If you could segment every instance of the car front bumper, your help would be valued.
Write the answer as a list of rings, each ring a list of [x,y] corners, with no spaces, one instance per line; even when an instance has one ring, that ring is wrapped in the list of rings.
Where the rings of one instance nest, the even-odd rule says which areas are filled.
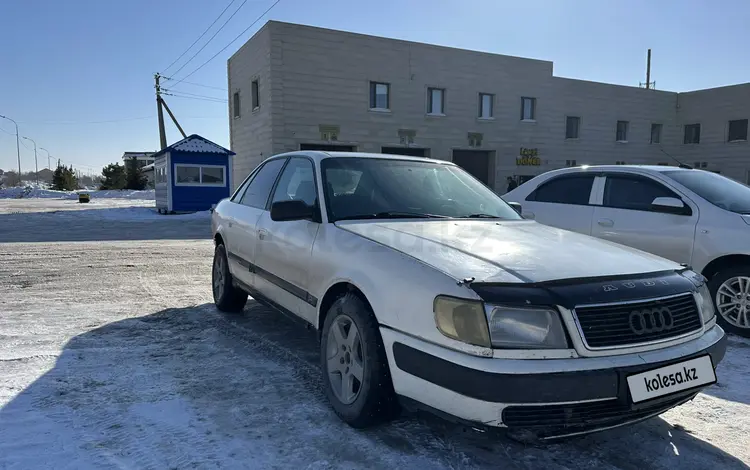
[[[723,358],[726,350],[726,338],[723,330],[716,325],[699,338],[678,345],[645,352],[612,356],[557,359],[514,359],[482,358],[447,349],[415,338],[385,327],[381,329],[396,393],[410,403],[478,427],[504,427],[527,430],[541,437],[560,437],[610,428],[655,416],[694,397],[705,385],[667,395],[637,404],[632,403],[626,378],[631,375],[709,354],[715,368]]]

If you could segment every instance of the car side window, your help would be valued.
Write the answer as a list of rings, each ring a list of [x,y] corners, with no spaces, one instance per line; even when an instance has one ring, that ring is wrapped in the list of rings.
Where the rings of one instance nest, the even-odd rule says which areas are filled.
[[[295,157],[290,159],[281,176],[275,190],[272,202],[295,200],[300,200],[304,202],[309,206],[314,206],[317,199],[317,191],[315,183],[314,170],[312,162],[308,158]]]
[[[606,207],[645,211],[651,211],[651,205],[654,199],[658,197],[667,197],[680,198],[675,193],[663,185],[655,181],[648,178],[625,175],[613,175],[606,177],[603,204]]]
[[[230,200],[235,203],[239,203],[249,185],[257,172],[253,170],[243,182],[239,188],[235,191]]]
[[[265,209],[272,189],[281,170],[286,160],[283,158],[268,161],[257,173],[250,183],[245,193],[240,201],[240,204],[261,209]]]
[[[528,196],[526,200],[531,201],[578,205],[588,205],[595,176],[593,175],[577,175],[573,176],[555,178],[542,184]]]

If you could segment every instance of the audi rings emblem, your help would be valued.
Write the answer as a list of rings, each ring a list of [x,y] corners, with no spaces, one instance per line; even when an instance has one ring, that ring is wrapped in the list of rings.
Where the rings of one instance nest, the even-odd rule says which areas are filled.
[[[671,330],[674,326],[674,320],[670,310],[666,307],[659,307],[655,308],[649,308],[630,312],[630,329],[637,335],[661,332]]]

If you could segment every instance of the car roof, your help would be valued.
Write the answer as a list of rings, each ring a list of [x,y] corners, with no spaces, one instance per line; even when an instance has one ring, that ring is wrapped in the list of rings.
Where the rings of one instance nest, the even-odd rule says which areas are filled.
[[[659,173],[678,170],[691,171],[691,169],[684,169],[677,166],[668,165],[581,165],[583,166],[570,167],[553,170],[543,173],[544,174],[561,174],[575,172],[597,172],[608,171],[625,172],[630,171],[636,173]]]
[[[340,152],[328,151],[306,150],[299,150],[276,155],[270,158],[294,156],[298,156],[303,155],[309,157],[318,162],[327,158],[358,158],[381,159],[385,159],[407,161],[414,161],[452,165],[456,165],[450,161],[414,156],[391,154],[372,153],[360,152]]]

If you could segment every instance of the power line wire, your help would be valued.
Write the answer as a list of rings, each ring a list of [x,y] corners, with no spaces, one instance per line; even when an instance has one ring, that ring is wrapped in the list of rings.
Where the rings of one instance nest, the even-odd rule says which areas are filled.
[[[199,53],[203,51],[208,44],[216,37],[228,23],[240,10],[246,4],[248,0],[243,0],[239,7],[229,17],[211,37],[193,56],[173,73],[172,75],[176,75],[196,57]]]
[[[170,93],[162,93],[165,95],[172,96],[178,98],[191,99],[196,100],[200,100],[204,101],[211,102],[226,104],[228,100],[222,100],[214,98],[206,98],[190,96],[186,96],[178,94]]]
[[[193,71],[176,82],[173,86],[175,86],[183,81],[195,73],[209,63],[241,37],[249,30],[282,0],[275,0],[275,2],[267,9],[254,21],[244,30],[224,47]]]
[[[214,20],[192,44],[176,59],[168,66],[164,69],[164,73],[165,72],[181,59],[201,38],[205,36],[205,35],[224,14],[235,1],[236,0],[231,0],[218,16]]]
[[[10,135],[16,136],[15,135],[15,133],[11,132],[10,132],[6,130],[1,127],[0,126],[0,130],[1,130],[6,133]]]
[[[82,124],[96,124],[113,123],[129,121],[152,119],[156,116],[152,115],[150,116],[139,117],[116,119],[109,120],[91,121],[20,121],[20,123],[28,123],[32,122],[37,125],[42,124],[56,125],[75,124],[81,125]]]
[[[177,93],[184,95],[187,95],[197,97],[213,99],[221,100],[226,102],[227,100],[225,98],[221,98],[213,96],[197,94],[181,91],[183,90],[162,89],[166,92]]]
[[[226,92],[228,90],[225,88],[219,87],[206,85],[193,82],[185,81],[184,80],[180,82],[182,83],[197,86],[212,89],[218,90]],[[162,77],[166,80],[173,80],[173,78],[169,77]]]

